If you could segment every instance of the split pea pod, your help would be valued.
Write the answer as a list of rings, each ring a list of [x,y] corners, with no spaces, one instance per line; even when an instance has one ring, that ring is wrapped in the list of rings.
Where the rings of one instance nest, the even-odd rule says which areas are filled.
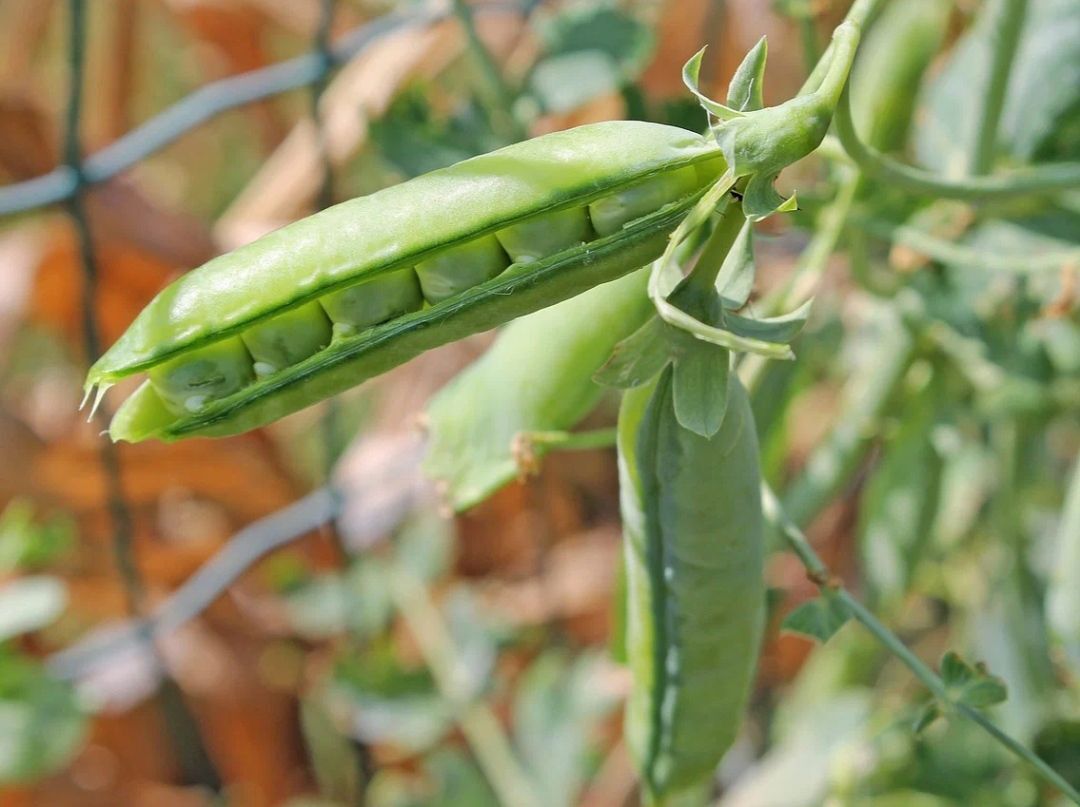
[[[104,389],[126,376],[146,372],[150,378],[118,409],[109,431],[115,441],[233,435],[260,426],[351,387],[430,349],[555,303],[627,273],[660,256],[670,233],[725,166],[715,143],[695,133],[673,127],[639,122],[608,122],[546,135],[468,160],[315,214],[205,264],[164,289],[90,370],[86,387]]]
[[[756,430],[746,394],[734,375],[728,385],[726,413],[718,433],[707,439],[680,425],[674,411],[671,367],[653,383],[626,392],[619,418],[618,449],[627,577],[627,648],[634,683],[627,707],[625,733],[634,761],[653,800],[659,801],[707,786],[712,773],[737,734],[753,677],[764,621],[763,530]]]

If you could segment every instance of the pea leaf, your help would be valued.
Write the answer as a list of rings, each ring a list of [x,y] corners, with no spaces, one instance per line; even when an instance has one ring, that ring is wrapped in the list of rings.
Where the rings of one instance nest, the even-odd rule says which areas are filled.
[[[540,26],[540,32],[545,44],[546,55],[552,56],[590,50],[604,53],[624,77],[632,77],[644,69],[653,53],[655,38],[650,27],[633,16],[610,4],[591,4],[583,6],[571,7],[559,13]]]
[[[770,343],[787,344],[801,332],[809,315],[813,300],[808,300],[792,312],[772,318],[757,319],[743,316],[730,312],[723,312],[723,327],[738,336]]]
[[[0,786],[38,779],[65,766],[82,745],[86,732],[86,719],[70,686],[49,676],[39,664],[10,652],[0,651],[0,738]]]
[[[752,291],[755,277],[755,267],[753,251],[753,229],[751,223],[747,220],[732,246],[722,265],[715,282],[716,291],[720,296],[724,308],[735,310],[745,305]]]
[[[514,450],[516,436],[525,433],[573,429],[598,403],[604,391],[592,378],[608,362],[616,345],[646,322],[652,310],[644,291],[648,270],[641,270],[518,320],[506,327],[488,353],[463,371],[431,400],[427,411],[428,453],[424,470],[444,487],[448,504],[459,511],[475,505],[520,475],[521,467]]]
[[[976,708],[982,708],[1004,702],[1007,698],[1007,687],[1003,680],[993,675],[981,664],[971,664],[953,651],[948,651],[944,656],[941,663],[941,675],[951,698],[956,702]]]
[[[618,90],[622,80],[617,65],[609,55],[599,50],[581,50],[546,58],[536,65],[529,78],[529,87],[545,112],[558,113],[568,112],[581,106],[593,99]]]
[[[0,516],[0,573],[42,568],[71,548],[74,542],[74,526],[70,519],[62,516],[39,520],[35,518],[33,506],[27,500],[13,499]]]
[[[783,630],[804,635],[823,643],[833,636],[850,618],[850,614],[845,606],[834,597],[822,596],[803,604],[790,613],[781,624]]]
[[[1075,154],[1076,138],[1068,136],[1080,112],[1080,6],[1073,0],[1032,0],[1028,8],[1006,94],[1002,118],[1002,142],[1014,156],[1025,160],[1048,158]],[[1000,11],[1001,2],[983,3],[978,19],[952,50],[948,61],[928,90],[922,116],[925,123],[916,128],[915,145],[918,160],[928,168],[949,172],[965,168],[977,135],[978,115],[974,112],[979,95],[971,89],[982,85],[995,48],[992,15]]]
[[[763,35],[752,49],[748,52],[733,75],[728,87],[727,105],[731,108],[742,112],[758,110],[764,107],[763,94],[764,72],[767,59],[767,38]]]
[[[684,84],[697,99],[700,105],[711,115],[721,121],[725,121],[744,116],[741,112],[711,99],[699,90],[701,64],[706,48],[702,48],[683,66],[682,76]]]
[[[659,373],[670,362],[671,350],[663,321],[657,316],[653,316],[634,333],[617,343],[607,361],[592,377],[596,383],[620,389],[627,389],[642,385]]]
[[[712,345],[691,343],[675,361],[673,376],[673,396],[676,419],[685,428],[707,439],[713,437],[720,429],[726,412],[730,356],[729,351]]]
[[[772,183],[775,177],[764,173],[756,173],[751,176],[746,188],[743,204],[744,211],[748,220],[756,222],[762,220],[775,213],[791,212],[798,209],[797,197],[793,195],[786,199],[777,193]]]

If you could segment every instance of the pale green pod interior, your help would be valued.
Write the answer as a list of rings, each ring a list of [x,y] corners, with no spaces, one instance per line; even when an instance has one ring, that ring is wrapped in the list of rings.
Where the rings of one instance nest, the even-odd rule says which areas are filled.
[[[449,249],[417,264],[416,271],[424,298],[430,303],[434,304],[452,297],[498,275],[510,265],[510,260],[494,236],[486,235]]]
[[[335,336],[346,336],[421,308],[424,301],[415,271],[411,267],[384,274],[368,281],[323,296],[318,300],[332,322]]]
[[[497,232],[496,237],[503,248],[515,263],[530,263],[590,240],[591,228],[584,206],[546,213],[520,222]]]
[[[239,337],[219,340],[149,369],[150,379],[165,405],[175,414],[186,414],[198,411],[209,401],[221,398],[239,390],[254,381],[253,360]]]
[[[254,371],[257,376],[266,376],[299,362],[328,345],[331,340],[331,323],[321,306],[315,301],[283,313],[263,322],[256,323],[242,333],[241,337],[254,362]]]
[[[651,177],[589,203],[589,213],[594,231],[602,236],[612,234],[622,228],[625,224],[661,207],[694,191],[698,185],[698,171],[691,165],[677,170]]]

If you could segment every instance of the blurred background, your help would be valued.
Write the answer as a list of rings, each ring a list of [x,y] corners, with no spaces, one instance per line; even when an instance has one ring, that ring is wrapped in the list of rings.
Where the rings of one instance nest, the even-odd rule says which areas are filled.
[[[614,451],[548,455],[540,470],[464,514],[449,518],[419,467],[425,445],[420,419],[428,398],[491,343],[490,333],[433,352],[334,401],[239,438],[109,447],[77,411],[88,355],[111,343],[160,287],[206,259],[325,206],[519,139],[591,121],[637,117],[702,130],[706,120],[679,80],[683,61],[709,42],[702,83],[717,98],[743,55],[763,33],[769,36],[768,103],[794,95],[847,4],[841,0],[599,0],[476,3],[473,8],[381,0],[116,0],[86,3],[78,143],[71,138],[71,2],[2,0],[0,11],[0,391],[0,803],[6,805],[493,805],[506,785],[531,788],[543,805],[635,805],[638,784],[619,734],[629,679],[620,662],[620,536]],[[1079,200],[1076,194],[984,206],[908,198],[892,189],[852,185],[832,158],[811,158],[784,177],[804,209],[762,225],[756,298],[816,293],[815,313],[790,363],[758,368],[754,396],[766,475],[832,568],[928,663],[951,647],[985,663],[1010,689],[993,717],[1073,781],[1080,782],[1080,639],[1048,621],[1044,604],[1053,592],[1080,591],[1080,574],[1064,548],[1080,531],[1080,482],[1073,467],[1080,443]],[[784,617],[817,594],[801,565],[777,546],[767,565],[773,612],[749,717],[717,775],[720,804],[747,807],[814,805],[1040,805],[1060,802],[971,724],[941,721],[912,733],[929,697],[911,675],[856,625],[844,625],[825,645],[779,628]],[[1080,158],[1080,10],[1072,0],[1032,0],[1002,120],[1001,165]],[[970,93],[987,56],[978,0],[939,1],[944,10],[890,150],[946,173],[970,150]],[[67,204],[72,175],[56,168],[84,153],[92,187]],[[611,426],[617,401],[607,397],[584,425]],[[330,42],[336,66],[311,87],[301,76],[316,74]]]

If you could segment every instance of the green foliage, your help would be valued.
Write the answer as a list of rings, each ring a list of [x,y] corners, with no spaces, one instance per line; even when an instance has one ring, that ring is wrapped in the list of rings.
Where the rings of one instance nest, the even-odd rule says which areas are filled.
[[[70,686],[53,679],[35,662],[0,646],[0,736],[5,740],[0,745],[0,786],[32,781],[47,775],[65,766],[82,745],[87,729],[85,716]]]

